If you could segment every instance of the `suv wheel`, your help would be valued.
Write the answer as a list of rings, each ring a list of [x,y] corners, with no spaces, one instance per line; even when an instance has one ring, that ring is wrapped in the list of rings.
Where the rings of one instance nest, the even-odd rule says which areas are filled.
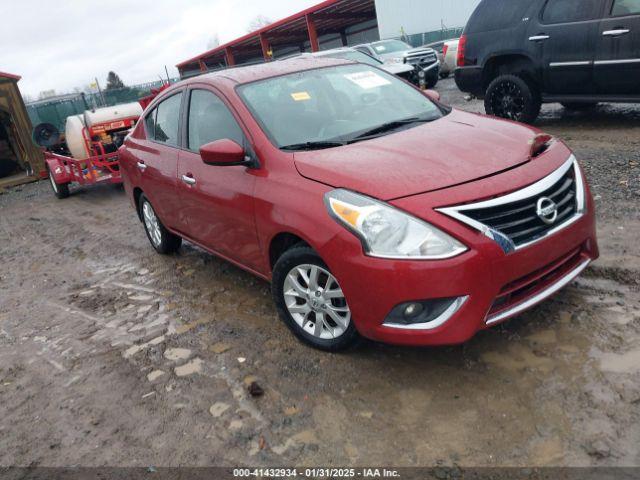
[[[515,121],[526,123],[532,123],[538,117],[541,107],[541,100],[539,92],[535,88],[522,78],[517,75],[500,75],[491,82],[488,87],[485,96],[485,109],[487,114]]]
[[[143,222],[146,234],[151,244],[156,251],[161,254],[166,254],[175,253],[180,247],[182,242],[182,238],[169,232],[164,226],[156,215],[154,210],[148,199],[142,194],[139,201],[140,209],[140,216]]]
[[[566,109],[569,110],[574,110],[578,111],[587,110],[595,108],[598,104],[597,102],[587,103],[578,103],[564,102],[560,104]]]
[[[332,274],[327,266],[313,249],[307,246],[296,246],[284,253],[277,261],[273,271],[272,294],[280,316],[285,323],[299,339],[312,347],[327,351],[336,351],[343,350],[353,345],[359,337],[352,320],[349,307],[337,279]]]

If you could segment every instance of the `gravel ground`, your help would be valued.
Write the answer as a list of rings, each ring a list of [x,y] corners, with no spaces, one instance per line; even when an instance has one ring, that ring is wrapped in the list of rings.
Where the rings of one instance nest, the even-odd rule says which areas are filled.
[[[74,190],[71,198],[57,202],[45,181],[0,194],[0,433],[0,465],[63,466],[351,465],[419,466],[575,466],[640,465],[640,264],[637,241],[640,236],[640,107],[606,105],[590,113],[570,114],[556,106],[546,106],[537,126],[567,141],[584,165],[597,199],[601,258],[584,276],[547,302],[502,326],[483,332],[464,346],[433,349],[410,349],[367,343],[352,353],[337,355],[316,352],[297,343],[277,318],[267,284],[188,244],[174,257],[155,256],[122,190],[109,186]],[[437,86],[445,102],[469,111],[481,111],[480,101],[466,102],[449,79]],[[265,394],[252,397],[247,388],[255,381]]]

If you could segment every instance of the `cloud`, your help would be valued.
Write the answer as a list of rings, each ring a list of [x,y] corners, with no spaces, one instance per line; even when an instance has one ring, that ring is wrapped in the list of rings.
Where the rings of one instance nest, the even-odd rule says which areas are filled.
[[[223,43],[243,35],[252,18],[259,14],[275,19],[286,17],[318,2],[313,0],[245,0],[186,0],[181,2],[166,0],[111,0],[98,4],[81,0],[54,2],[39,0],[3,0],[0,4],[0,17],[2,21],[0,32],[0,70],[18,74],[23,78],[19,85],[23,93],[33,96],[44,90],[54,89],[59,93],[72,91],[74,87],[83,88],[97,78],[103,85],[110,70],[116,71],[127,85],[157,80],[159,75],[165,77],[164,68],[166,64],[171,76],[177,76],[176,64],[205,51],[207,43],[217,33]]]

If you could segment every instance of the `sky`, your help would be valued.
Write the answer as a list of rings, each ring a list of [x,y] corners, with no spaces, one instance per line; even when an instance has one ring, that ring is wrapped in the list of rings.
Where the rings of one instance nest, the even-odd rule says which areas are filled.
[[[19,86],[23,94],[36,99],[40,92],[53,89],[58,93],[70,93],[77,87],[83,90],[97,78],[103,88],[109,71],[115,71],[126,85],[158,80],[167,65],[171,77],[178,75],[175,64],[204,52],[216,33],[223,44],[245,34],[250,23],[257,15],[263,15],[275,21],[316,4],[321,0],[108,0],[101,2],[81,0],[0,0],[0,71],[22,75]]]

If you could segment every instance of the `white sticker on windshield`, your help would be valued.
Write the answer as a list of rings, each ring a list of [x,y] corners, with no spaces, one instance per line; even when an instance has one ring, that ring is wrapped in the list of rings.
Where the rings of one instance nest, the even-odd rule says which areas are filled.
[[[364,72],[361,72],[349,74],[344,75],[345,78],[351,81],[359,86],[364,89],[370,89],[387,85],[391,85],[391,82],[383,77],[372,71],[368,71]]]

